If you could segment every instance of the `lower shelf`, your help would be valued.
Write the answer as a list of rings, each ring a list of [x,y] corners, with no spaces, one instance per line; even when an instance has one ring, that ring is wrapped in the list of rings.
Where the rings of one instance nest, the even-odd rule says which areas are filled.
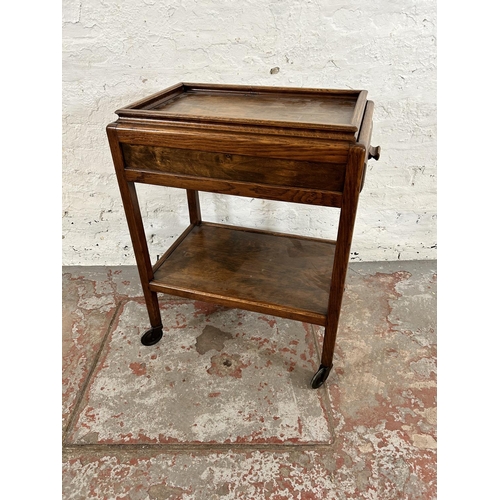
[[[151,290],[263,313],[321,325],[325,325],[335,247],[334,242],[306,238],[208,223],[194,226],[175,243],[172,250],[155,271],[154,278],[150,283]]]

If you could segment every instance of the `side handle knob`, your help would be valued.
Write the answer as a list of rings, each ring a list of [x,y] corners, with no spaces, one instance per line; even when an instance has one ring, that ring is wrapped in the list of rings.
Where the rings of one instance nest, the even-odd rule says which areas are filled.
[[[380,146],[374,147],[370,146],[368,153],[368,159],[374,159],[377,161],[379,160],[380,156],[381,149]]]

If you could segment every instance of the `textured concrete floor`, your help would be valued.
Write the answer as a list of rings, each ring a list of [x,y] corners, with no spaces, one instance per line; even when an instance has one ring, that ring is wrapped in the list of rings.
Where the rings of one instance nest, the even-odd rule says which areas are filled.
[[[323,388],[311,390],[308,382],[318,366],[323,328],[280,318],[160,295],[164,330],[164,338],[153,347],[143,347],[138,338],[149,325],[135,267],[108,268],[84,267],[63,268],[63,499],[173,500],[178,499],[421,499],[436,499],[436,262],[355,263],[350,266],[332,374]]]

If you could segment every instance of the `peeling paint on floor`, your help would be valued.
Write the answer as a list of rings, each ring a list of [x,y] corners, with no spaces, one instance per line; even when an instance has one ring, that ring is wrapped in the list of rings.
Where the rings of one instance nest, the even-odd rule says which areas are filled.
[[[347,282],[332,373],[325,386],[314,392],[308,384],[318,365],[323,328],[288,320],[182,299],[159,296],[165,328],[163,340],[149,348],[139,343],[141,333],[149,326],[135,268],[64,268],[63,291],[63,368],[63,495],[64,499],[281,499],[390,500],[399,499],[424,500],[436,498],[436,262],[396,262],[351,264]]]
[[[310,390],[307,383],[319,361],[317,357],[301,359],[300,354],[313,352],[313,337],[302,323],[283,319],[270,321],[258,314],[222,308],[195,318],[193,301],[164,302],[164,335],[162,341],[152,347],[145,347],[139,342],[141,326],[147,323],[143,303],[131,300],[124,304],[86,392],[79,417],[69,438],[72,442],[99,443],[271,443],[330,442],[332,438],[328,428],[328,419],[321,401],[324,393]],[[200,337],[208,339],[200,353]]]

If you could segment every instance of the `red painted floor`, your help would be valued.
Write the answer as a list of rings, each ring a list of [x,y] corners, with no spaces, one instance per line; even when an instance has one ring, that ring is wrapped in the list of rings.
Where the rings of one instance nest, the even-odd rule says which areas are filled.
[[[63,499],[71,499],[325,499],[436,499],[436,262],[432,262],[352,263],[348,277],[332,373],[324,387],[314,391],[308,384],[319,364],[323,328],[299,322],[160,295],[165,336],[154,347],[141,346],[140,335],[149,325],[135,267],[107,268],[63,268]]]

